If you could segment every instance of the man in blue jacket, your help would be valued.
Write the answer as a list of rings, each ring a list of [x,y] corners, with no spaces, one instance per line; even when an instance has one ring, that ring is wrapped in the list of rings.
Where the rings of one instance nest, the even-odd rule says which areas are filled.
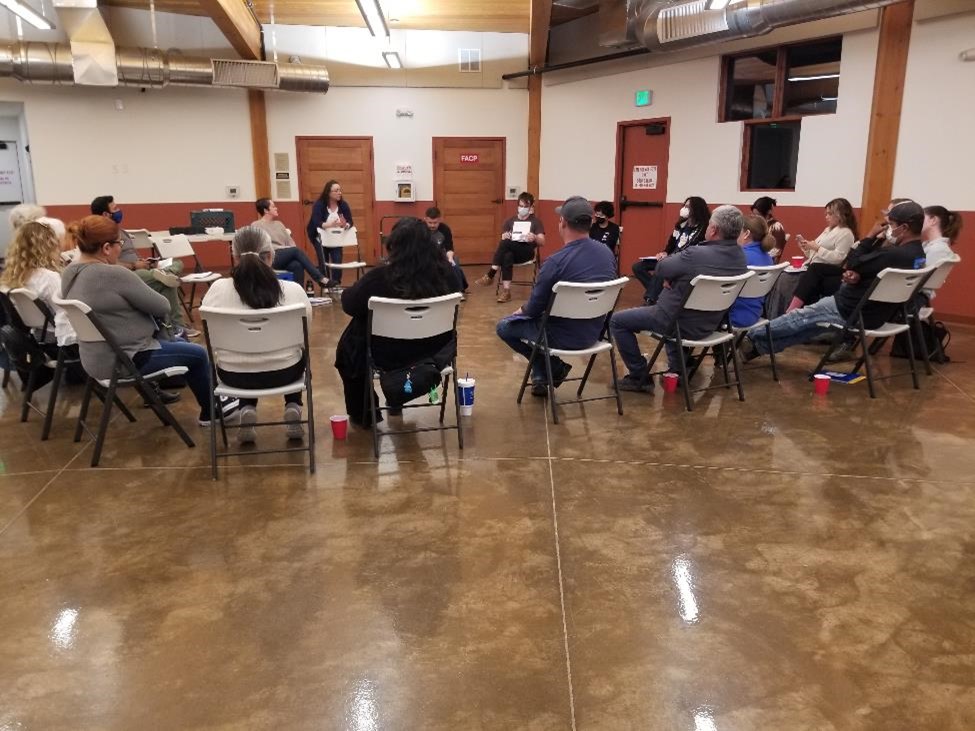
[[[629,371],[619,382],[619,389],[628,391],[651,392],[654,387],[649,377],[647,360],[642,354],[636,336],[637,332],[650,331],[671,335],[678,317],[682,336],[688,339],[697,339],[714,333],[725,313],[721,312],[680,311],[691,287],[691,282],[697,275],[734,276],[747,272],[746,258],[737,240],[741,233],[743,222],[742,213],[734,206],[725,205],[717,207],[712,214],[705,233],[705,240],[696,246],[686,248],[676,255],[666,257],[657,266],[655,276],[662,278],[666,286],[655,305],[635,308],[616,312],[611,319],[611,330],[618,350]],[[677,350],[674,344],[668,342],[667,351],[670,371],[677,369]]]
[[[559,234],[565,245],[544,261],[527,303],[510,316],[498,321],[497,335],[515,351],[528,359],[533,349],[529,342],[538,339],[542,317],[550,301],[553,286],[559,281],[582,282],[601,282],[616,279],[616,262],[612,251],[605,245],[588,237],[594,215],[593,208],[585,198],[574,195],[555,211],[559,216]],[[550,317],[547,326],[549,346],[554,348],[583,349],[593,345],[599,337],[604,318],[578,320]],[[538,358],[533,366],[532,381],[532,395],[540,397],[547,395],[544,360]],[[552,357],[554,386],[559,387],[572,367],[558,358]]]

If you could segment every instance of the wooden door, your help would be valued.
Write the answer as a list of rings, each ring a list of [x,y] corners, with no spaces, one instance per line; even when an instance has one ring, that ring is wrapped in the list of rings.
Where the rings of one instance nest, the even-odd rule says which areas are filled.
[[[452,229],[455,250],[460,261],[466,264],[486,264],[491,262],[499,239],[504,218],[505,138],[462,138],[434,137],[433,141],[434,203],[441,209],[445,222]]]
[[[299,193],[302,204],[303,231],[307,228],[313,205],[320,196],[326,182],[333,179],[338,181],[343,191],[343,197],[351,208],[354,223],[357,229],[361,252],[367,263],[375,263],[378,240],[378,235],[374,222],[375,189],[374,184],[373,137],[296,137]]]
[[[667,177],[669,153],[670,118],[622,122],[618,124],[616,190],[619,215],[618,222],[623,228],[621,258],[621,265],[625,271],[638,257],[654,255],[664,249],[669,235],[669,222],[664,218],[667,189]]]

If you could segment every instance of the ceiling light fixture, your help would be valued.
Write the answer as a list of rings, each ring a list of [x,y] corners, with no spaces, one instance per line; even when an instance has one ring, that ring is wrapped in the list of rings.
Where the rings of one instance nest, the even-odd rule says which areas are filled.
[[[383,12],[378,0],[356,0],[357,5],[364,20],[372,36],[377,37],[389,37],[389,30]]]
[[[398,53],[395,51],[387,51],[382,53],[383,58],[388,68],[393,69],[402,69],[403,65]]]
[[[0,0],[0,4],[36,28],[42,30],[49,30],[53,29],[53,24],[41,15],[20,0]]]
[[[832,74],[828,74],[804,76],[795,76],[787,78],[789,82],[796,82],[829,79],[839,78],[840,74],[838,73],[834,73]]]

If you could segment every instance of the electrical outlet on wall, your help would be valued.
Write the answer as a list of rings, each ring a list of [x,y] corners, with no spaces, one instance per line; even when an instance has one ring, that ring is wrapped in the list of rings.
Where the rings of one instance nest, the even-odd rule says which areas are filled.
[[[235,185],[227,185],[226,188],[226,194],[228,198],[235,199],[239,197],[240,193],[239,186]]]
[[[507,186],[506,196],[508,200],[512,200],[517,199],[521,191],[520,187],[516,186]]]

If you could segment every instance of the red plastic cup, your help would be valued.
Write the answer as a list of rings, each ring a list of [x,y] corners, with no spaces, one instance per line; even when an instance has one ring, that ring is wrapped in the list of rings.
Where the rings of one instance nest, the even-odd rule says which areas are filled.
[[[798,269],[802,267],[805,263],[805,256],[793,256],[790,260],[792,268]]]
[[[818,395],[824,395],[828,392],[831,380],[829,376],[825,374],[815,374],[814,379],[814,393]]]
[[[679,383],[679,376],[675,373],[665,373],[662,377],[663,390],[667,393],[673,393],[677,391]]]
[[[334,415],[330,417],[330,421],[333,438],[337,440],[344,440],[347,438],[349,419],[348,415]]]

